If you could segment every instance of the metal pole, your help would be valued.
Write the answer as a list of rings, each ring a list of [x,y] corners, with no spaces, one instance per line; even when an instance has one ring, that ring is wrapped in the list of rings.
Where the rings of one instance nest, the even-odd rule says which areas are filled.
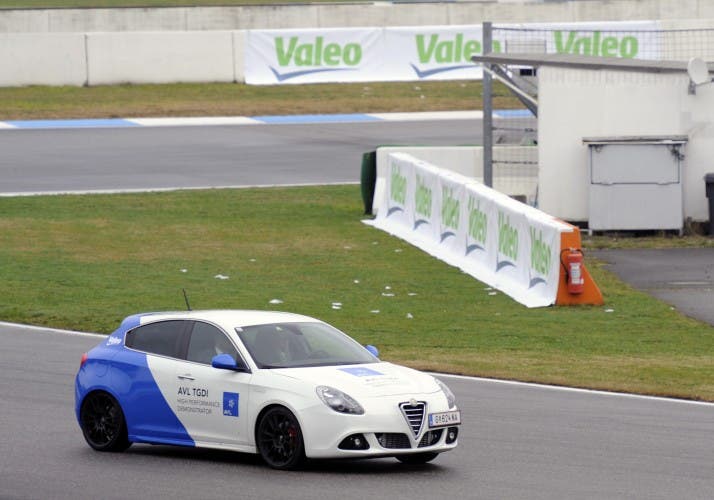
[[[482,94],[483,108],[483,181],[486,186],[493,187],[493,166],[492,162],[493,156],[493,144],[492,107],[492,77],[490,71],[484,71],[482,82],[483,90]],[[484,22],[482,30],[482,40],[483,54],[486,55],[492,52],[492,22]],[[490,69],[490,64],[484,63],[484,68]]]

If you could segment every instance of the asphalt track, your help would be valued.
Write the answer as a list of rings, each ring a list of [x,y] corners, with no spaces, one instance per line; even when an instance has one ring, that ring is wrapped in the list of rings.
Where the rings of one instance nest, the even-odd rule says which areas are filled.
[[[83,441],[73,415],[73,379],[82,353],[98,342],[97,338],[0,324],[0,498],[245,498],[249,499],[380,498],[504,498],[515,499],[592,498],[705,499],[714,491],[714,405],[566,390],[473,379],[445,378],[458,397],[465,418],[458,449],[423,467],[404,466],[393,460],[318,462],[299,473],[279,473],[266,468],[252,455],[140,445],[120,455],[94,453]],[[441,122],[157,128],[153,129],[30,130],[0,132],[0,193],[39,192],[337,182],[357,182],[361,153],[380,144],[447,144],[480,142],[480,123],[475,121]]]
[[[389,498],[396,499],[635,499],[710,499],[714,486],[713,462],[714,405],[557,389],[466,378],[444,378],[457,395],[464,419],[458,448],[423,466],[405,466],[392,459],[314,462],[300,472],[277,472],[267,468],[254,455],[136,444],[123,454],[96,453],[85,444],[73,414],[73,380],[82,353],[98,343],[99,338],[0,324],[0,430],[0,499],[73,499],[82,498],[223,499],[227,498],[289,500]]]
[[[286,184],[342,183],[359,181],[362,154],[380,145],[445,145],[481,143],[481,122],[477,120],[443,120],[445,121],[301,124],[183,127],[110,128],[41,130],[0,130],[0,193],[13,193],[129,189]]]
[[[610,269],[624,281],[672,305],[684,314],[714,326],[714,247],[705,248],[602,250],[593,253],[593,255],[609,264]]]

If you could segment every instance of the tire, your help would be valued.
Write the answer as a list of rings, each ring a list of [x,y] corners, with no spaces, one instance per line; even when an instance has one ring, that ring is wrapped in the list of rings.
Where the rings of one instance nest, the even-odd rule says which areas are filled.
[[[272,468],[280,470],[289,470],[297,468],[304,463],[305,457],[303,436],[297,419],[288,409],[280,406],[275,406],[266,411],[259,420],[256,430],[256,441],[258,450],[265,463]]]
[[[399,455],[395,457],[398,460],[403,463],[412,465],[419,464],[424,464],[429,462],[433,460],[437,457],[439,453],[431,452],[425,452],[423,453],[412,454],[406,455]]]
[[[87,395],[82,403],[80,411],[80,425],[85,439],[91,448],[98,451],[119,452],[126,450],[132,444],[128,439],[126,423],[122,410],[116,399],[106,392],[96,391]]]

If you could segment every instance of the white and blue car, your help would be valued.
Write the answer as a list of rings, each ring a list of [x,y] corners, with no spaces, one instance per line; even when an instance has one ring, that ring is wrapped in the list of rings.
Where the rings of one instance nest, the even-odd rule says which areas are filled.
[[[82,357],[75,388],[76,415],[86,441],[96,451],[123,451],[133,443],[171,444],[259,453],[268,465],[279,470],[298,467],[306,458],[395,457],[404,463],[424,463],[456,447],[461,416],[451,390],[438,379],[418,371],[378,360],[375,347],[364,347],[330,325],[310,317],[290,313],[234,310],[148,313],[128,316],[114,333]]]

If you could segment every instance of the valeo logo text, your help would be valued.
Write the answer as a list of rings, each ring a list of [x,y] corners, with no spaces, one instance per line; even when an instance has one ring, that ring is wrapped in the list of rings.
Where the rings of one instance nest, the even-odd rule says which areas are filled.
[[[407,179],[402,173],[398,165],[392,165],[390,179],[390,200],[400,205],[404,205],[406,201]]]
[[[538,276],[530,280],[530,288],[539,283],[544,283],[550,272],[552,264],[552,258],[551,247],[543,241],[542,230],[538,231],[532,225],[529,230],[531,246],[530,253],[530,269],[536,272]]]
[[[275,68],[270,68],[280,81],[312,73],[331,71],[341,71],[355,68],[361,63],[364,51],[362,45],[356,42],[343,44],[326,41],[324,36],[317,36],[312,39],[302,41],[299,36],[287,37],[274,37],[274,44],[277,63],[280,69],[302,67],[307,69],[282,73]]]
[[[420,79],[439,73],[466,68],[476,68],[471,60],[471,56],[482,53],[482,44],[480,40],[467,37],[465,33],[456,33],[450,36],[441,35],[437,33],[430,34],[416,34],[414,38],[419,66],[439,64],[439,67],[428,69],[422,69],[414,63],[410,64]],[[493,52],[501,52],[501,42],[493,40]]]
[[[639,54],[639,42],[637,38],[631,35],[619,37],[614,35],[604,35],[599,31],[587,32],[587,35],[577,31],[566,31],[555,30],[553,34],[556,53],[575,54],[592,56],[634,58]]]
[[[519,239],[518,230],[510,224],[510,217],[499,210],[498,215],[498,247],[499,259],[497,259],[497,271],[507,266],[515,266],[518,257]],[[507,258],[500,261],[500,256]]]
[[[451,236],[455,236],[455,231],[459,228],[460,212],[460,201],[458,197],[454,196],[454,189],[446,186],[442,186],[441,213],[442,233],[440,237],[442,242],[447,238]]]
[[[487,237],[488,223],[487,214],[481,208],[481,201],[470,195],[468,199],[468,203],[467,207],[468,211],[468,236],[474,243],[467,244],[466,255],[477,249],[485,250]]]
[[[432,205],[432,191],[422,177],[423,176],[417,174],[416,177],[415,206],[415,210],[416,214],[425,217],[431,217]]]

